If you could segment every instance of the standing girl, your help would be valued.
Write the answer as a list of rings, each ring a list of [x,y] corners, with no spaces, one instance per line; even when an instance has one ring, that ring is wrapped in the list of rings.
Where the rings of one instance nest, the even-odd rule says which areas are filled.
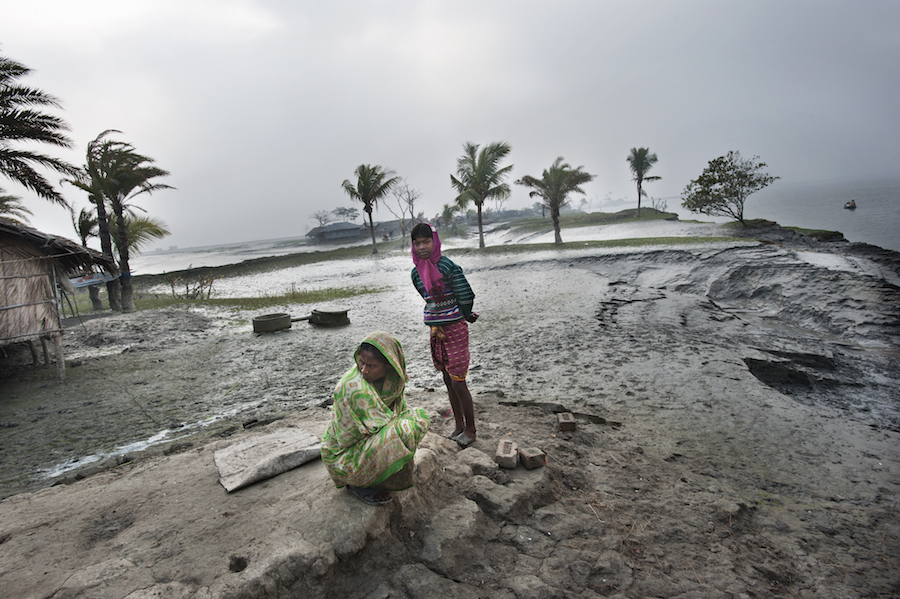
[[[472,311],[475,296],[460,267],[446,257],[442,256],[440,242],[436,228],[426,223],[420,223],[412,229],[412,255],[415,266],[411,273],[412,283],[425,300],[424,323],[431,328],[430,342],[432,359],[436,369],[442,372],[455,420],[455,430],[450,437],[464,448],[476,441],[476,429],[474,417],[474,404],[466,383],[466,379],[470,358],[468,339],[468,322],[475,322],[479,314]]]

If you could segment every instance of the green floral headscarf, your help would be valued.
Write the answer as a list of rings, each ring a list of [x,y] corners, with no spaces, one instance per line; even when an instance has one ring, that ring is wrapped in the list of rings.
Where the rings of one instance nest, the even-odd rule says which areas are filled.
[[[400,342],[387,332],[379,331],[372,333],[364,339],[360,346],[365,343],[375,346],[388,361],[389,367],[380,394],[382,401],[388,406],[393,405],[395,401],[403,395],[405,385],[409,378],[406,372],[406,366],[405,359]],[[354,362],[356,362],[360,348],[358,347],[354,354]]]

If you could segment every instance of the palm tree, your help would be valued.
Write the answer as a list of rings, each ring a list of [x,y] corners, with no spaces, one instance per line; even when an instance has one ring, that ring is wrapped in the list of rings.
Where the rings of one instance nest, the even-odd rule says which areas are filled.
[[[454,224],[455,218],[456,213],[460,210],[459,206],[455,204],[443,204],[442,211],[440,217],[445,224],[449,228]]]
[[[629,155],[626,159],[633,174],[633,180],[637,183],[638,199],[638,207],[637,216],[640,217],[640,209],[641,197],[647,194],[642,189],[642,183],[646,181],[654,181],[662,179],[658,176],[647,176],[647,173],[658,160],[656,153],[649,153],[649,148],[641,148],[632,148]]]
[[[73,225],[84,247],[88,248],[88,240],[92,237],[99,237],[98,220],[93,211],[82,208],[76,218],[74,210],[71,210]],[[100,297],[98,284],[88,286],[89,297],[92,303],[93,310],[98,311],[104,309]]]
[[[73,145],[64,132],[68,130],[68,125],[60,118],[42,112],[37,108],[47,106],[60,107],[56,98],[40,90],[23,86],[17,83],[18,79],[30,73],[30,69],[4,56],[0,56],[0,172],[6,177],[35,192],[39,197],[66,207],[65,199],[34,167],[38,166],[48,168],[67,175],[74,175],[78,169],[62,160],[28,150],[14,148],[13,144],[38,142],[68,149]]]
[[[133,293],[129,263],[129,249],[126,211],[137,195],[172,188],[168,185],[150,182],[157,177],[168,176],[168,172],[153,165],[153,159],[137,153],[131,144],[107,139],[107,135],[118,131],[106,130],[88,145],[86,172],[89,183],[86,187],[97,209],[101,240],[106,219],[108,226],[113,218],[105,219],[104,202],[109,203],[116,222],[115,243],[119,258],[121,297],[121,311],[134,312]]]
[[[162,220],[144,215],[137,215],[128,213],[126,217],[127,242],[128,246],[129,254],[136,252],[140,253],[144,247],[154,239],[161,239],[171,234]],[[111,227],[117,228],[117,219],[115,215],[112,215],[110,220]],[[118,251],[118,237],[113,240]]]
[[[582,170],[583,165],[573,169],[560,155],[554,162],[550,168],[544,170],[540,179],[526,175],[515,183],[534,188],[529,194],[529,197],[541,197],[542,205],[550,210],[555,232],[555,245],[562,245],[562,241],[560,230],[559,217],[561,208],[568,204],[568,195],[573,192],[584,194],[581,185],[593,180],[594,176]]]
[[[33,215],[32,211],[22,204],[21,199],[12,195],[5,194],[3,189],[0,187],[0,217],[27,225],[29,215]]]
[[[485,248],[482,218],[482,207],[485,201],[491,199],[506,199],[510,194],[510,187],[504,180],[512,169],[513,165],[499,167],[500,161],[508,155],[511,150],[510,144],[503,142],[495,142],[487,145],[479,153],[479,145],[467,141],[464,145],[464,153],[457,161],[457,177],[451,175],[451,184],[459,194],[455,200],[460,209],[465,209],[470,201],[474,201],[477,208],[479,235],[479,248]]]
[[[384,197],[401,179],[391,170],[384,170],[380,165],[372,166],[365,164],[360,164],[355,171],[357,182],[355,186],[349,179],[343,181],[342,186],[344,190],[351,198],[364,203],[364,211],[368,214],[370,230],[372,236],[373,254],[377,254],[377,249],[372,216],[372,211],[378,200]]]
[[[63,180],[88,194],[88,200],[94,205],[97,230],[96,236],[100,239],[101,251],[111,262],[115,266],[116,262],[114,256],[112,239],[106,202],[99,187],[100,171],[92,167],[91,156],[96,155],[98,151],[97,147],[99,143],[99,137],[88,144],[86,166],[78,171],[73,178]],[[118,279],[113,279],[106,283],[108,298],[111,311],[122,311],[120,296],[121,286]],[[98,307],[98,303],[93,301],[93,295],[91,295],[95,309],[102,309],[102,306]],[[80,231],[82,225],[80,221],[75,226]]]

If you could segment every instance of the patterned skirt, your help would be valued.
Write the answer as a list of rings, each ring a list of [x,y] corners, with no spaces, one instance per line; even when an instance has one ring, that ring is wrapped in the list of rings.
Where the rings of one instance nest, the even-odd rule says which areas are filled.
[[[470,361],[468,323],[464,320],[446,325],[432,326],[430,339],[432,359],[436,369],[440,371],[446,370],[452,379],[460,381],[465,381]]]

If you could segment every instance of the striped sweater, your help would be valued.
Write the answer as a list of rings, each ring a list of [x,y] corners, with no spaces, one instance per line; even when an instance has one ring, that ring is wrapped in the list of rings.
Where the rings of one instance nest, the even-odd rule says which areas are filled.
[[[412,269],[411,275],[412,281],[417,290],[426,302],[424,310],[424,323],[431,326],[454,323],[467,318],[472,311],[475,295],[464,275],[462,269],[447,257],[442,256],[437,263],[437,268],[441,272],[444,283],[442,293],[433,288],[434,297],[428,294],[416,268]]]

